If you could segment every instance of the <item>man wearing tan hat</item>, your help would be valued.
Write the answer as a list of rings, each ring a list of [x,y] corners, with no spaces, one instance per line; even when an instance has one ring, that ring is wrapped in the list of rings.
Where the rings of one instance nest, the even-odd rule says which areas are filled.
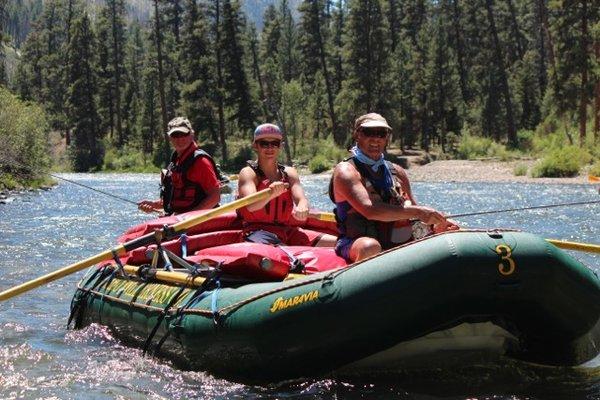
[[[194,139],[194,131],[188,119],[181,117],[177,117],[169,122],[167,135],[174,150],[170,163],[161,175],[161,197],[158,201],[144,200],[138,203],[138,208],[145,212],[154,212],[163,208],[166,215],[177,214],[194,210],[215,208],[220,200],[220,184],[217,176],[217,168],[211,156],[198,147]]]
[[[392,129],[381,115],[372,112],[361,116],[355,121],[353,135],[356,144],[351,150],[352,156],[338,164],[334,170],[330,186],[330,197],[336,206],[335,211],[339,234],[335,252],[351,263],[377,254],[382,251],[429,234],[432,228],[436,231],[441,231],[458,228],[439,212],[431,208],[417,205],[411,190],[407,174],[400,166],[384,160],[384,152]]]

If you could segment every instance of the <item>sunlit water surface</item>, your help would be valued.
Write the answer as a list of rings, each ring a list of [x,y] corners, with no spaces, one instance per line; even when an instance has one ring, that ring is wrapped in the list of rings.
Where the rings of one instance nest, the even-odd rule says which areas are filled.
[[[600,367],[590,366],[577,369],[539,368],[508,360],[501,365],[469,365],[450,371],[440,369],[382,377],[327,377],[266,385],[249,385],[216,378],[206,372],[179,371],[167,361],[143,356],[140,350],[123,346],[103,326],[95,325],[79,331],[68,331],[65,326],[74,289],[82,271],[0,304],[0,398],[119,399],[187,399],[272,398],[371,399],[375,398],[424,399],[600,399]],[[118,235],[128,227],[149,218],[137,211],[134,205],[62,181],[52,190],[27,193],[0,207],[0,288],[5,289],[93,255],[113,246]],[[578,201],[594,201],[600,198],[596,188],[590,185],[496,184],[473,183],[427,183],[413,182],[413,190],[420,202],[452,214]],[[536,233],[544,237],[595,243],[600,242],[600,204],[495,214],[460,219],[461,225],[473,228],[512,227]],[[158,190],[156,175],[119,174],[70,174],[65,177],[134,201],[156,197]],[[332,207],[326,194],[328,177],[316,176],[302,179],[312,206],[330,212]],[[594,270],[600,268],[600,256],[580,252],[572,254]],[[225,203],[233,200],[230,194],[225,196]]]

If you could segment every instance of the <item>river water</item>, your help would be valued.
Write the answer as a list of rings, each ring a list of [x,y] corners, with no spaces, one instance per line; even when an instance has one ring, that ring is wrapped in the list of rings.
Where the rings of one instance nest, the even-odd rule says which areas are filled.
[[[143,356],[140,350],[123,346],[103,326],[93,325],[80,331],[70,331],[65,327],[75,287],[82,271],[0,304],[0,398],[71,399],[216,399],[242,398],[398,399],[600,399],[600,363],[595,362],[578,369],[540,368],[508,360],[502,365],[467,365],[451,372],[438,369],[413,375],[407,373],[389,377],[327,377],[286,382],[264,386],[243,384],[214,377],[207,373],[177,370],[166,361]],[[118,235],[128,227],[149,218],[130,204],[62,181],[53,190],[25,193],[8,204],[0,205],[0,289],[5,289],[78,261],[112,247]],[[494,184],[484,183],[431,183],[413,182],[413,189],[419,201],[451,214],[600,199],[597,187],[589,185]],[[465,217],[458,221],[469,228],[512,227],[536,233],[544,237],[592,243],[600,242],[600,204]],[[153,198],[158,194],[157,176],[141,174],[65,174],[64,177],[134,201],[144,198]],[[312,206],[330,212],[332,207],[326,195],[328,178],[316,176],[302,179]],[[595,270],[600,269],[600,256],[573,251],[574,256]],[[231,195],[225,195],[224,202],[232,201]]]

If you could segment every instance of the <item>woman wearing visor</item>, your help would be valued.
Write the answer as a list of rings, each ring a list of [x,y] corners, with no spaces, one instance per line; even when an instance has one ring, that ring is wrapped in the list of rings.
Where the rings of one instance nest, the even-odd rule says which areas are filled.
[[[238,188],[238,197],[242,198],[267,188],[272,188],[272,193],[270,197],[242,208],[238,211],[244,221],[244,233],[246,240],[260,243],[308,246],[333,247],[336,240],[334,236],[294,226],[307,219],[309,211],[309,204],[301,185],[298,173],[295,168],[283,165],[278,162],[283,136],[281,129],[276,124],[261,124],[255,129],[252,146],[257,155],[257,159],[249,162],[239,173]]]

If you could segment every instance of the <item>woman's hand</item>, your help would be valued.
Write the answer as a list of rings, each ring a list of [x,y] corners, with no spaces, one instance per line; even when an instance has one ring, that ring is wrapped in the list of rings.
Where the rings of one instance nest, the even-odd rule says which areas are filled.
[[[270,198],[275,198],[279,196],[285,192],[288,188],[289,186],[288,184],[281,181],[275,181],[270,184],[269,187],[272,191]]]
[[[293,218],[299,221],[304,221],[307,219],[308,215],[309,212],[308,207],[302,205],[298,205],[293,209],[292,214]]]

